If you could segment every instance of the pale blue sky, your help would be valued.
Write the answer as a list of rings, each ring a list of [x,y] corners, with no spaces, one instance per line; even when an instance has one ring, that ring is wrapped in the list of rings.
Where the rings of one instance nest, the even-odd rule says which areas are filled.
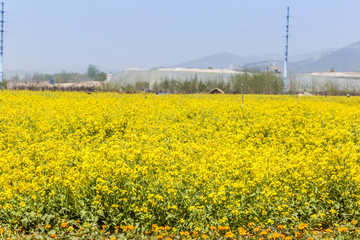
[[[5,0],[5,31],[4,68],[46,72],[52,72],[64,70],[84,72],[89,64],[95,64],[102,70],[115,72],[134,67],[147,68],[171,65],[222,52],[228,52],[242,56],[255,55],[284,55],[286,15],[286,7],[290,6],[289,62],[292,56],[330,48],[341,47],[360,40],[360,0],[327,1],[323,0],[211,0],[89,0]]]

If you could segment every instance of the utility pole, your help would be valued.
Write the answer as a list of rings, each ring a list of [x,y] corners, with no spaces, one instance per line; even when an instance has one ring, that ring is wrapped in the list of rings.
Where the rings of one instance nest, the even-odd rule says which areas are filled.
[[[283,79],[284,85],[284,93],[286,93],[287,89],[287,68],[288,52],[288,42],[289,26],[289,7],[287,7],[287,17],[286,34],[285,50],[285,54],[284,69],[284,75]]]
[[[3,81],[3,48],[4,40],[3,36],[4,30],[4,2],[1,2],[2,9],[1,10],[1,38],[0,55],[0,83],[4,82]]]

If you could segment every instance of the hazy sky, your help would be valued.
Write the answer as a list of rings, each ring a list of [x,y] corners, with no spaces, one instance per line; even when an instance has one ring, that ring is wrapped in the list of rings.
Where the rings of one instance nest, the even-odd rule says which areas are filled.
[[[102,70],[115,72],[134,67],[141,68],[148,68],[171,65],[222,52],[228,52],[242,56],[255,55],[284,55],[286,15],[286,7],[290,6],[289,62],[292,56],[330,48],[341,47],[360,40],[360,0],[354,0],[243,0],[90,0],[5,0],[5,31],[4,68],[46,72],[51,72],[63,70],[85,72],[88,64],[95,64]]]

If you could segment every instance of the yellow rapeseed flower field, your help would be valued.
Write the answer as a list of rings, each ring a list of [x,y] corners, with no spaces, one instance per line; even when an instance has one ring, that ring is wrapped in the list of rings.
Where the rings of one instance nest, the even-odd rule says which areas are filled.
[[[224,237],[245,236],[251,233],[260,237],[272,234],[291,237],[305,236],[304,231],[328,229],[345,221],[357,224],[360,214],[360,99],[356,97],[311,97],[248,95],[242,107],[241,95],[163,95],[145,94],[123,95],[115,93],[99,93],[0,91],[0,228],[20,229],[30,233],[37,228],[57,236],[56,229],[71,228],[71,232],[87,225],[97,226],[101,231],[136,232],[144,235],[151,232],[160,239],[168,237],[164,231],[172,235],[207,239],[209,232],[224,233]],[[340,232],[346,232],[348,228],[342,227]]]

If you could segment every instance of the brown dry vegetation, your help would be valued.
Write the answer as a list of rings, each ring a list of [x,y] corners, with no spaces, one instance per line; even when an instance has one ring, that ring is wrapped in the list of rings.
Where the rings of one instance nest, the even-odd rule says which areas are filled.
[[[74,83],[61,83],[53,84],[53,85],[48,82],[33,82],[25,84],[26,83],[8,83],[7,85],[7,89],[12,90],[22,90],[43,91],[47,90],[52,91],[75,91],[92,92],[96,91],[96,89],[100,87],[102,83],[95,81],[86,81],[88,82]]]

